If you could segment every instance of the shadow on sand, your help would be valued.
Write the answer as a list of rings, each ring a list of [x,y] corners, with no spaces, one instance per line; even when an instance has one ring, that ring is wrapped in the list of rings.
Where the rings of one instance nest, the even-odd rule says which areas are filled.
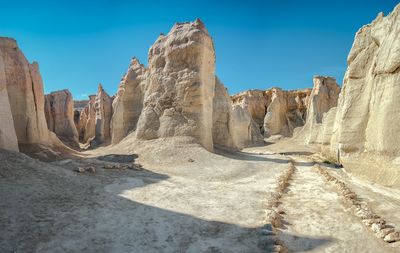
[[[127,170],[109,170],[98,168],[96,174],[85,173],[81,174],[73,172],[69,164],[54,166],[14,153],[5,155],[0,151],[0,194],[1,200],[0,252],[91,252],[95,253],[110,252],[270,252],[274,243],[269,236],[263,235],[260,228],[250,228],[224,222],[203,219],[187,214],[142,203],[126,198],[125,193],[134,197],[137,193],[136,189],[168,179],[169,176],[143,169],[139,171]],[[299,249],[312,249],[329,241],[303,236],[293,236],[284,232],[283,237],[298,243]],[[173,202],[176,196],[169,196],[167,192],[159,192],[163,197]]]

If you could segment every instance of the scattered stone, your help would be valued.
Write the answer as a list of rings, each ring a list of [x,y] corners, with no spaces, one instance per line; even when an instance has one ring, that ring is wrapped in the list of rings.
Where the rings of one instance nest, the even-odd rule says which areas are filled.
[[[392,242],[400,241],[400,232],[398,231],[394,231],[396,232],[393,232],[389,234],[384,237],[384,241],[391,243]]]
[[[190,163],[194,162],[194,160],[190,158],[189,157],[188,162],[190,162]]]
[[[395,231],[394,228],[384,228],[377,233],[376,234],[379,238],[383,238],[389,234]]]

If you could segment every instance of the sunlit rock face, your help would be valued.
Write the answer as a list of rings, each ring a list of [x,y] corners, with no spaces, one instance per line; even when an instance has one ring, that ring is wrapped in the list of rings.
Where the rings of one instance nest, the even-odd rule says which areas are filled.
[[[71,94],[68,90],[62,90],[60,91],[56,91],[49,94],[45,95],[45,115],[48,129],[55,133],[64,143],[71,145],[78,146],[79,141],[78,136],[78,132],[75,125],[74,120],[74,111],[73,98]]]
[[[313,79],[313,88],[307,104],[307,113],[306,122],[303,128],[299,131],[299,135],[304,139],[306,144],[320,144],[327,145],[330,141],[331,132],[333,128],[335,115],[334,110],[330,111],[333,108],[337,106],[338,99],[340,92],[340,88],[333,77],[315,76]],[[327,114],[329,110],[329,117]]]
[[[177,136],[189,136],[208,150],[213,150],[212,130],[213,102],[215,83],[215,56],[213,42],[203,23],[198,19],[193,22],[175,24],[167,35],[160,35],[149,51],[148,81],[144,95],[143,106],[136,128],[136,137],[144,140]]]
[[[216,77],[215,83],[215,87],[213,103],[213,125],[212,130],[213,144],[218,147],[219,146],[227,148],[237,148],[233,140],[233,135],[234,133],[233,128],[235,127],[235,123],[232,119],[232,102],[227,90],[221,82]]]
[[[95,100],[95,140],[99,143],[106,143],[110,142],[111,138],[110,131],[110,126],[112,114],[112,106],[113,100],[104,90],[101,84],[99,84],[97,94]]]
[[[263,127],[264,119],[269,103],[271,102],[267,95],[265,91],[261,90],[249,90],[233,95],[232,100],[234,105],[240,105],[243,109],[247,110],[250,114],[255,123],[261,128]]]
[[[340,95],[331,144],[331,152],[336,153],[338,149],[342,155],[342,161],[347,168],[355,173],[385,184],[400,186],[400,76],[400,4],[385,18],[382,13],[370,24],[362,27],[357,33],[347,60],[348,66],[345,76],[342,91]]]
[[[231,130],[233,142],[235,146],[240,149],[250,146],[259,145],[263,145],[263,137],[261,134],[257,125],[252,118],[249,112],[245,109],[238,105],[234,105],[233,107],[231,119]]]
[[[264,119],[263,130],[266,137],[273,135],[291,136],[295,128],[297,127],[304,126],[307,108],[306,104],[308,101],[310,93],[309,89],[302,90],[286,91],[279,88],[273,88],[266,91],[265,95],[268,105]]]
[[[113,145],[114,144],[119,142],[131,132],[136,130],[138,120],[142,112],[143,106],[144,95],[146,87],[148,72],[142,64],[135,58],[133,58],[127,72],[122,79],[115,98],[112,105],[114,113],[113,112],[111,123],[111,136]]]
[[[2,81],[2,93],[3,99],[6,88],[8,96],[8,100],[12,115],[13,123],[19,146],[27,149],[33,145],[44,145],[49,146],[58,145],[62,145],[58,138],[48,130],[44,110],[45,101],[44,97],[43,84],[38,65],[36,62],[30,64],[18,47],[16,41],[12,39],[1,37],[0,42],[1,62],[0,67],[0,77]],[[14,134],[12,130],[3,130],[7,132],[7,140],[9,140],[10,149],[16,150]],[[6,118],[10,119],[6,105],[3,110]],[[10,129],[11,124],[2,122],[4,129]],[[1,104],[7,104],[6,98],[1,100]]]
[[[3,54],[4,48],[12,46],[12,47],[16,47],[16,42],[15,44],[9,39],[4,38],[0,38],[0,120],[0,148],[9,150],[18,151],[18,142],[14,126],[13,118],[10,105],[7,89],[7,82],[5,68],[6,67],[3,58]]]
[[[80,142],[85,143],[87,143],[94,139],[95,135],[96,125],[96,105],[95,107],[96,99],[96,95],[89,95],[89,100],[87,104],[81,112],[80,117],[79,123],[77,128],[78,130]]]

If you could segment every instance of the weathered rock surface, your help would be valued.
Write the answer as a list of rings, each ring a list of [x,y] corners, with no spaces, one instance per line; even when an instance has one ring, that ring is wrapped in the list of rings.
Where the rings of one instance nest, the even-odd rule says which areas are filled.
[[[330,151],[334,152],[339,149],[342,155],[342,162],[348,170],[354,173],[385,184],[400,186],[400,102],[399,98],[400,94],[400,36],[400,5],[397,5],[392,13],[385,17],[381,14],[370,24],[362,27],[356,34],[354,43],[347,60],[348,66],[344,80],[343,88],[339,98]]]
[[[232,118],[232,102],[227,90],[221,82],[220,82],[216,76],[215,87],[213,103],[213,121],[212,132],[213,142],[215,146],[220,146],[230,148],[237,148],[233,140],[233,128],[235,127],[235,123]]]
[[[71,94],[68,90],[62,90],[53,92],[45,96],[45,115],[47,123],[48,129],[55,133],[64,143],[71,145],[77,146],[79,142],[78,136],[78,132],[75,125],[74,120],[73,98]]]
[[[188,23],[177,23],[167,35],[160,35],[149,51],[149,77],[144,97],[143,109],[138,121],[136,131],[136,138],[145,140],[178,136],[189,136],[208,150],[213,150],[212,127],[213,102],[215,83],[215,56],[213,42],[203,23],[198,20]]]
[[[260,132],[257,124],[255,123],[250,114],[247,110],[238,105],[233,106],[231,125],[231,130],[233,142],[237,148],[241,149],[245,147],[256,145],[263,145],[263,137]]]
[[[270,101],[264,119],[263,131],[265,136],[268,137],[272,135],[277,135],[290,136],[293,134],[293,130],[297,127],[304,126],[307,108],[306,105],[311,91],[308,89],[303,90],[285,91],[279,88],[273,88],[268,90],[267,90],[265,95],[268,99]]]
[[[88,143],[89,141],[94,139],[95,135],[96,123],[96,106],[95,108],[96,95],[90,95],[88,104],[85,107],[81,112],[80,117],[79,123],[77,128],[79,136],[80,142],[84,143]]]
[[[233,95],[231,98],[234,105],[240,105],[242,108],[247,110],[250,114],[252,118],[255,122],[260,128],[263,126],[264,120],[265,115],[270,102],[270,98],[268,98],[266,92],[261,90],[249,90]]]
[[[334,95],[331,103],[323,105],[310,101],[311,108],[307,123],[308,142],[321,144],[321,150],[327,156],[335,158],[340,154],[339,162],[343,164],[347,171],[355,175],[386,185],[400,188],[400,102],[398,98],[400,94],[400,36],[400,5],[398,5],[391,14],[385,17],[381,14],[370,24],[362,27],[357,33],[347,60],[348,66],[344,79],[343,87],[338,100],[337,107],[326,111],[329,106],[334,106]],[[322,123],[319,122],[325,110],[326,114],[322,117]],[[314,99],[318,100],[320,98],[314,95]],[[329,93],[323,92],[324,96]]]
[[[6,83],[7,81],[5,71],[5,65],[3,59],[3,50],[1,50],[3,43],[7,43],[4,38],[0,38],[0,120],[0,148],[16,151],[18,151],[18,142],[14,126],[13,118],[10,106]]]
[[[27,151],[35,146],[41,145],[52,146],[63,146],[56,136],[48,130],[44,110],[44,99],[43,84],[38,65],[36,62],[30,64],[18,47],[15,40],[8,38],[0,37],[0,47],[2,67],[1,73],[3,82],[3,97],[4,95],[4,87],[6,87],[16,135],[18,140],[19,148]],[[15,150],[15,141],[12,130],[7,133],[7,139],[10,140],[9,147]],[[6,128],[7,130],[11,125],[6,123],[2,123]],[[1,103],[8,103],[3,98]],[[7,115],[8,109],[4,109]]]
[[[299,131],[299,135],[304,138],[306,143],[310,144],[314,143],[326,145],[329,144],[333,127],[335,117],[336,109],[334,109],[337,105],[338,98],[340,93],[340,88],[333,77],[316,76],[312,79],[314,84],[307,106],[307,113],[306,122],[303,128]]]
[[[95,109],[96,113],[95,126],[95,140],[99,143],[103,143],[110,142],[111,138],[110,131],[110,126],[112,114],[112,106],[113,100],[104,90],[101,84],[99,84],[97,94],[95,100]]]
[[[143,65],[139,63],[138,59],[133,58],[127,72],[121,81],[115,98],[112,105],[114,113],[113,112],[111,123],[111,138],[113,144],[117,143],[123,139],[130,132],[136,130],[138,120],[142,112],[144,96],[147,80],[147,73],[148,73]]]
[[[308,99],[311,91],[310,89],[287,91],[277,88],[272,88],[265,91],[259,90],[249,90],[232,96],[233,104],[235,105],[239,105],[244,109],[249,112],[258,130],[267,137],[275,135],[291,136],[295,127],[304,126],[306,115]]]

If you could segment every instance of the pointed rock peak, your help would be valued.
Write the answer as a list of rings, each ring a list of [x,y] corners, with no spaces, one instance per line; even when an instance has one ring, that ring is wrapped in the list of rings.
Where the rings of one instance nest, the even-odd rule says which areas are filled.
[[[98,86],[98,92],[99,92],[103,91],[103,87],[101,83],[99,83]]]
[[[138,58],[134,57],[131,59],[130,66],[141,66],[141,64]]]
[[[196,21],[195,19],[194,24],[198,27],[202,29],[205,29],[206,28],[204,23],[202,22],[200,18],[196,18]]]
[[[0,45],[1,47],[14,48],[12,49],[18,48],[17,41],[15,39],[7,37],[0,37]]]

